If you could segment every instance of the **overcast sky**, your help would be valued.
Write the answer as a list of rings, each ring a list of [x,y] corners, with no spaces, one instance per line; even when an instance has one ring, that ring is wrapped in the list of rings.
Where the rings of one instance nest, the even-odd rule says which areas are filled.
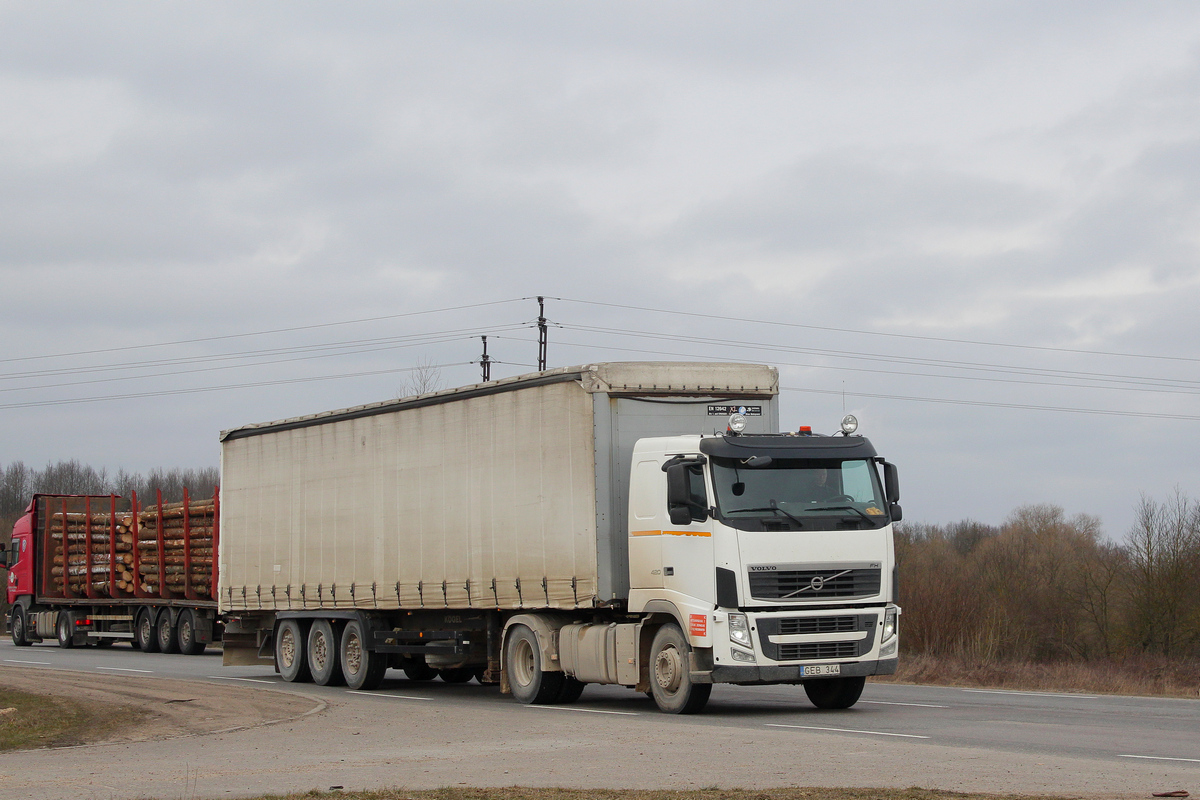
[[[112,470],[216,465],[220,429],[404,395],[416,364],[439,365],[443,387],[477,382],[481,335],[488,335],[494,378],[531,372],[536,362],[536,295],[547,296],[550,366],[617,360],[739,360],[780,366],[783,425],[833,432],[845,409],[900,471],[907,520],[1000,522],[1021,504],[1048,503],[1099,516],[1109,537],[1124,537],[1140,494],[1163,498],[1177,486],[1200,498],[1200,351],[1200,3],[992,3],[74,3],[0,1],[0,465],[75,459]]]

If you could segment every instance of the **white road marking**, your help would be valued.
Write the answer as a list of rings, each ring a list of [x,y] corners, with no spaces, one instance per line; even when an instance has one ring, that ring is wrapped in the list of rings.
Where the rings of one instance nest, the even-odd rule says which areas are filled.
[[[931,708],[944,709],[950,706],[914,703],[879,701],[860,700],[858,704],[878,704],[896,706]]]
[[[522,707],[538,710],[571,711],[575,712],[620,715],[637,716],[641,713],[635,712],[630,712],[581,708],[565,706],[533,705],[527,705]]]
[[[962,691],[968,693],[979,693],[1005,695],[1030,696],[1035,697],[1055,697],[1081,699],[1098,699],[1098,696],[1074,694],[1039,692],[1030,692],[999,690],[963,689]]]
[[[207,676],[208,679],[221,680],[231,680],[271,684],[275,683],[274,681],[259,679],[224,676]]]
[[[1194,758],[1162,757],[1142,755],[1136,755],[1122,754],[1117,757],[1127,758],[1131,758],[1151,760],[1173,761],[1180,762],[1200,763],[1200,759]]]
[[[117,671],[121,671],[139,673],[154,673],[150,670],[127,668],[109,667],[96,667],[97,670]]]
[[[10,663],[32,665],[51,665],[51,662],[27,661],[23,660],[5,659],[5,663]]]
[[[930,736],[897,733],[824,727],[792,725],[767,723],[767,727],[787,728],[819,731],[836,732],[908,738],[921,739],[930,739]]]
[[[361,691],[355,690],[351,690],[347,693],[352,694],[383,697],[395,699],[428,701],[434,699],[429,697],[411,696],[396,695],[378,692]]]

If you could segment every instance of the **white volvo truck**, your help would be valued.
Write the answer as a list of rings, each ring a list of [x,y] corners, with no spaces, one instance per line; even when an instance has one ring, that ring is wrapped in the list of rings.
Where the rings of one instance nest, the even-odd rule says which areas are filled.
[[[835,436],[778,431],[778,375],[767,366],[699,363],[609,363],[554,370],[394,401],[223,431],[218,603],[224,619],[225,663],[273,662],[285,679],[374,689],[394,667],[413,680],[496,683],[523,703],[573,703],[587,684],[619,684],[650,695],[666,713],[693,713],[705,707],[713,684],[800,684],[819,708],[847,708],[857,701],[867,676],[895,672],[899,637],[892,523],[901,517],[896,473],[848,418]]]

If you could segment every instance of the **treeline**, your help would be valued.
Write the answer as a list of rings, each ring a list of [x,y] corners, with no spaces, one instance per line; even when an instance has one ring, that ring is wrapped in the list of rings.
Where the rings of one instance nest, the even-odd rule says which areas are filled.
[[[216,467],[195,469],[155,469],[145,474],[127,472],[122,469],[112,474],[72,460],[49,464],[43,469],[30,468],[18,460],[0,469],[0,542],[6,542],[11,534],[12,525],[23,514],[34,493],[107,495],[114,494],[129,498],[135,490],[144,505],[154,503],[155,491],[161,489],[166,502],[182,501],[184,487],[197,497],[210,497],[214,488],[219,485],[219,471]]]
[[[900,524],[896,536],[902,613],[902,646],[906,652],[990,663],[1001,661],[1037,662],[1114,660],[1146,655],[1170,658],[1200,658],[1200,505],[1178,490],[1164,501],[1143,496],[1136,510],[1136,521],[1123,544],[1108,542],[1101,534],[1098,518],[1082,514],[1069,517],[1057,506],[1033,505],[1017,509],[1000,527],[965,521],[948,525]]]

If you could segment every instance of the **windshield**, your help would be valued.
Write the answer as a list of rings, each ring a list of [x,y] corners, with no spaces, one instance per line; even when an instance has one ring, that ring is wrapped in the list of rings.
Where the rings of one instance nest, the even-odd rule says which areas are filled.
[[[764,466],[751,467],[742,459],[714,458],[712,469],[717,511],[721,518],[735,527],[750,530],[830,530],[842,528],[879,527],[887,522],[886,505],[874,465],[866,459],[838,460],[774,459]]]

